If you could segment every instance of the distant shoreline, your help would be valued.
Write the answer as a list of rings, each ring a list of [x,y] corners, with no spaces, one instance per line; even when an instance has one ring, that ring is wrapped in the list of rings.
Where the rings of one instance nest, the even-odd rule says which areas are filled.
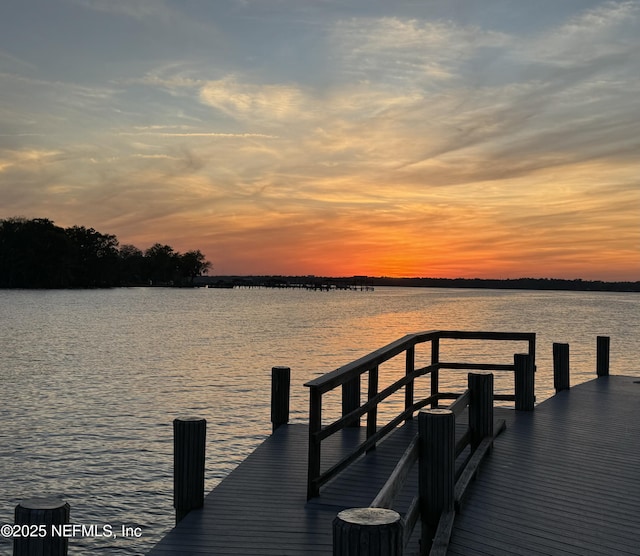
[[[226,289],[259,287],[268,288],[300,288],[314,290],[372,290],[376,287],[451,288],[464,289],[488,289],[544,291],[582,291],[632,293],[640,292],[640,281],[632,282],[613,282],[543,278],[496,279],[434,278],[400,278],[356,276],[352,277],[286,276],[273,275],[263,276],[251,276],[205,276],[195,277],[192,284],[159,283],[155,284],[133,282],[119,285],[63,287],[56,288],[19,286],[11,287],[0,287],[0,290],[76,290],[130,288],[198,288],[202,287]]]
[[[382,286],[448,288],[479,289],[513,289],[536,290],[588,291],[623,292],[640,292],[640,281],[632,282],[608,282],[577,279],[533,278],[504,279],[456,278],[399,278],[362,276],[344,277],[296,276],[272,276],[202,276],[195,279],[194,285],[226,288],[233,287],[295,287],[301,284],[338,286]]]

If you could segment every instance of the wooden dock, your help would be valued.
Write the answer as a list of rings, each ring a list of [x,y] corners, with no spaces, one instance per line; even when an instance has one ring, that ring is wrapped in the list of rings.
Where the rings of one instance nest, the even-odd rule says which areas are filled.
[[[484,460],[477,479],[472,482],[454,522],[447,555],[611,555],[640,555],[640,382],[630,377],[604,376],[555,395],[530,411],[496,408],[494,417],[507,420],[507,430],[495,439],[492,453]],[[321,452],[310,448],[313,425],[283,424],[205,498],[204,508],[192,511],[147,554],[151,556],[188,555],[333,555],[332,523],[342,509],[370,506],[417,432],[417,419],[400,423],[371,450],[366,451],[325,481],[321,476],[312,483],[315,466],[308,462]],[[385,357],[407,352],[407,378],[398,382],[405,389],[412,375],[436,375],[434,399],[452,397],[437,391],[437,368],[460,368],[458,364],[439,362],[437,347],[430,367],[416,370],[412,364],[416,343],[444,337],[477,337],[458,333],[437,333],[408,337],[330,374],[327,380],[310,383],[309,387],[326,388],[352,383],[354,375],[377,366]],[[322,441],[320,470],[327,470],[362,446],[381,428],[369,418],[367,428],[340,427],[340,421],[315,432]],[[377,371],[369,375],[368,403],[355,409],[349,406],[349,389],[343,389],[344,423],[371,411],[371,404],[382,396],[377,390]],[[391,507],[404,516],[418,488],[418,472],[414,467]],[[405,549],[404,555],[418,554],[419,524]],[[425,406],[407,394],[407,407]],[[463,432],[463,425],[455,425],[458,438]],[[308,498],[318,484],[319,495]],[[494,367],[506,371],[506,364]]]

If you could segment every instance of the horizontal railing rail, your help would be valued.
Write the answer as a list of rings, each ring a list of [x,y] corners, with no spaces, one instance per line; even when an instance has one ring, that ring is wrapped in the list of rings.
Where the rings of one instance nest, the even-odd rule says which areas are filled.
[[[441,369],[456,370],[478,370],[518,372],[518,364],[490,363],[450,362],[440,360],[440,339],[513,341],[528,342],[526,356],[531,368],[535,369],[535,333],[508,332],[450,331],[431,330],[407,335],[335,370],[305,383],[310,390],[308,468],[307,498],[318,496],[321,486],[346,468],[362,454],[374,449],[380,440],[404,421],[412,419],[415,412],[428,406],[436,408],[441,400],[456,400],[462,393],[439,391],[439,373]],[[348,427],[360,427],[360,418],[366,415],[366,438],[348,455],[325,470],[321,470],[321,443],[330,436]],[[378,405],[404,387],[405,397],[404,410],[379,428],[377,419]],[[404,353],[405,355],[405,375],[383,389],[379,391],[379,366]],[[323,395],[338,388],[342,389],[342,416],[328,424],[323,424]],[[431,382],[429,395],[419,400],[414,400],[415,380],[429,374]],[[416,369],[416,345],[430,343],[430,364]],[[516,401],[516,407],[524,408],[526,404],[518,403],[518,379],[515,394],[496,395],[494,399]],[[362,377],[367,374],[366,402],[361,402]]]

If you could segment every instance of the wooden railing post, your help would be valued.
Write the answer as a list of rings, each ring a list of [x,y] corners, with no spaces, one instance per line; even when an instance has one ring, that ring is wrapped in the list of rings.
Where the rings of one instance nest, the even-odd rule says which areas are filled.
[[[173,420],[174,436],[174,507],[176,511],[176,525],[193,509],[202,508],[204,500],[205,444],[206,436],[206,420],[198,418],[187,418]]]
[[[527,411],[533,410],[535,405],[535,384],[533,358],[530,354],[514,354],[515,380],[515,409]]]
[[[531,357],[531,363],[533,370],[534,374],[536,371],[536,337],[534,333],[532,337],[528,341],[528,353]]]
[[[405,374],[409,375],[415,371],[415,346],[407,347],[406,353]],[[412,380],[405,385],[405,410],[407,410],[414,405],[414,380]],[[413,413],[412,413],[406,417],[405,421],[413,420]]]
[[[598,377],[609,376],[610,345],[610,337],[606,336],[597,336],[597,356],[596,371]]]
[[[379,368],[377,366],[369,369],[368,394],[368,399],[371,399],[377,395],[378,391]],[[367,415],[367,438],[369,438],[375,434],[377,430],[377,406],[369,411]],[[374,450],[376,446],[374,445],[366,451],[369,452]]]
[[[68,552],[68,537],[62,529],[63,526],[69,524],[70,512],[70,505],[59,498],[53,497],[41,497],[22,501],[15,507],[14,518],[15,525],[31,526],[24,534],[14,535],[13,548],[13,556],[66,556]]]
[[[316,482],[320,475],[321,463],[321,441],[316,438],[322,427],[322,394],[317,387],[311,387],[310,392],[309,438],[308,447],[308,465],[307,488],[307,500],[319,495],[319,488]]]
[[[276,366],[272,368],[271,395],[271,411],[272,433],[280,426],[288,423],[289,419],[290,387],[290,368],[285,366]]]
[[[421,554],[427,554],[431,546],[442,512],[452,510],[454,506],[455,456],[455,416],[453,412],[447,409],[432,409],[419,411],[419,423],[419,500],[422,523]]]
[[[360,407],[361,399],[361,377],[359,374],[358,376],[342,385],[342,415],[343,417]],[[360,419],[356,418],[349,422],[347,426],[356,428],[360,426]]]
[[[472,452],[474,452],[484,437],[493,436],[493,426],[494,376],[490,373],[469,373],[468,378],[468,386],[470,391],[469,416],[470,439]]]
[[[353,508],[341,511],[333,521],[333,556],[403,556],[403,525],[400,515],[393,510],[380,508]]]
[[[440,354],[440,350],[439,337],[434,337],[431,341],[431,365],[437,365],[439,362]],[[437,367],[431,371],[431,396],[436,396],[439,392],[439,370]],[[433,409],[437,407],[438,403],[437,398],[430,404]]]
[[[553,343],[553,360],[554,386],[556,393],[561,391],[570,389],[570,370],[569,347],[569,343]]]

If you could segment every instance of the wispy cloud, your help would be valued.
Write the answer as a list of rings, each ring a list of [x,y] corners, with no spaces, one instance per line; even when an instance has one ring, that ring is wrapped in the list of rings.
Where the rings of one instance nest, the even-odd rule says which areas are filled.
[[[161,131],[162,128],[155,126],[155,129],[139,130],[135,131],[119,132],[120,135],[151,135],[159,137],[183,137],[188,138],[193,137],[216,138],[251,138],[274,139],[278,136],[260,133],[235,133],[213,132],[183,131]]]
[[[0,83],[3,93],[0,103],[0,113],[5,126],[16,130],[13,135],[25,133],[31,135],[54,134],[77,127],[80,122],[85,122],[86,133],[86,122],[96,118],[101,120],[114,103],[119,92],[117,88],[106,86],[88,86],[83,84],[35,78],[17,74],[0,72]]]
[[[83,8],[118,16],[122,16],[142,21],[147,20],[151,18],[169,21],[179,13],[169,7],[169,5],[163,0],[67,0]]]
[[[220,80],[207,82],[200,90],[200,98],[202,102],[232,117],[245,121],[256,121],[260,123],[306,118],[309,103],[305,94],[296,85],[272,84],[253,84],[239,80],[234,76],[228,76]]]
[[[343,71],[364,79],[401,86],[406,84],[431,88],[459,76],[460,67],[483,50],[501,48],[511,45],[513,38],[503,33],[482,29],[476,26],[465,26],[449,21],[430,21],[397,18],[354,18],[338,22],[333,31],[333,39],[336,45],[336,55],[342,62]]]
[[[640,4],[635,1],[608,2],[589,10],[577,14],[565,22],[540,34],[524,45],[524,50],[520,52],[532,60],[564,68],[598,62],[610,62],[620,56],[628,60],[640,42],[637,32]]]
[[[0,67],[6,66],[5,71],[9,70],[13,68],[18,69],[16,70],[26,69],[30,71],[38,69],[35,64],[28,62],[5,51],[0,50]]]
[[[63,152],[59,151],[27,150],[14,151],[6,150],[7,151],[0,150],[0,172],[4,171],[10,168],[23,166],[31,169],[35,165],[45,164],[56,160]]]

